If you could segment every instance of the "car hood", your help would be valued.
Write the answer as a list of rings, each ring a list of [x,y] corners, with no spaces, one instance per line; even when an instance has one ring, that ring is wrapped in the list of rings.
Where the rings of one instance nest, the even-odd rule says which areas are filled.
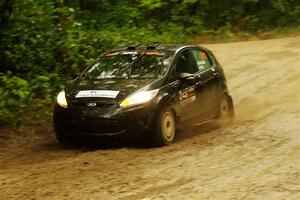
[[[66,95],[69,102],[74,103],[86,103],[91,102],[100,103],[98,102],[104,103],[108,103],[110,104],[119,102],[127,96],[136,91],[156,81],[152,79],[116,79],[94,80],[81,80],[79,79],[74,82],[68,87],[66,89]],[[118,91],[118,95],[114,98],[100,97],[92,97],[76,98],[76,95],[81,91],[85,91],[87,90],[107,90]]]

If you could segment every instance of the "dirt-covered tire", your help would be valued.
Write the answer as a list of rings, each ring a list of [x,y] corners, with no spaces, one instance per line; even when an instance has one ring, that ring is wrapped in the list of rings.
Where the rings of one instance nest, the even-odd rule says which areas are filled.
[[[56,135],[55,135],[58,142],[63,145],[69,145],[71,142],[70,138],[67,137],[60,134],[56,133]]]
[[[162,109],[157,120],[154,131],[153,132],[151,135],[152,139],[151,143],[155,146],[160,146],[169,145],[173,143],[175,136],[176,129],[175,122],[176,124],[174,113],[169,107],[165,107],[167,108]]]
[[[224,94],[222,98],[219,106],[217,118],[218,124],[219,126],[223,126],[228,124],[234,121],[234,111],[233,102],[231,96]]]
[[[59,144],[65,147],[78,147],[82,145],[82,143],[83,145],[85,140],[79,140],[79,138],[74,138],[65,136],[57,135],[56,136],[57,141],[58,139]]]
[[[55,134],[56,138],[60,145],[61,144],[63,146],[77,146],[79,143],[79,141],[74,138],[68,136],[64,134],[64,132],[59,129],[56,126],[55,129]]]

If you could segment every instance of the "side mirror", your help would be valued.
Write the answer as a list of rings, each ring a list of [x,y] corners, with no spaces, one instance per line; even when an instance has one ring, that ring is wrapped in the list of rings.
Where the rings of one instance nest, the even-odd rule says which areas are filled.
[[[195,80],[196,78],[194,74],[187,73],[183,72],[185,73],[180,73],[178,76],[179,80],[186,81],[188,80],[191,81]]]

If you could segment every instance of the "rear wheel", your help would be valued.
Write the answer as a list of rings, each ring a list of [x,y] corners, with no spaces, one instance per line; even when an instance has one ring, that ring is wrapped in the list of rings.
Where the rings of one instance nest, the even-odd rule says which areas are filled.
[[[234,119],[234,111],[233,102],[231,96],[224,94],[221,101],[218,112],[218,117],[217,115],[218,120],[218,124],[221,126],[231,123]]]
[[[173,111],[168,107],[162,110],[156,123],[155,129],[151,136],[152,136],[152,144],[154,144],[156,146],[160,146],[172,144],[174,140],[175,136],[175,117]]]

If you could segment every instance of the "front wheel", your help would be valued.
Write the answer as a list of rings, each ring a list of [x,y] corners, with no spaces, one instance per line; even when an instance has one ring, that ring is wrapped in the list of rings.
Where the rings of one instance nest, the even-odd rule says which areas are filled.
[[[58,125],[54,124],[54,126],[55,136],[60,145],[65,146],[76,146],[78,145],[78,141],[76,139],[69,136],[65,134],[65,133]]]
[[[175,136],[175,119],[174,112],[168,107],[163,109],[162,110],[159,115],[154,131],[152,134],[152,143],[156,146],[160,146],[172,144],[174,140]]]

